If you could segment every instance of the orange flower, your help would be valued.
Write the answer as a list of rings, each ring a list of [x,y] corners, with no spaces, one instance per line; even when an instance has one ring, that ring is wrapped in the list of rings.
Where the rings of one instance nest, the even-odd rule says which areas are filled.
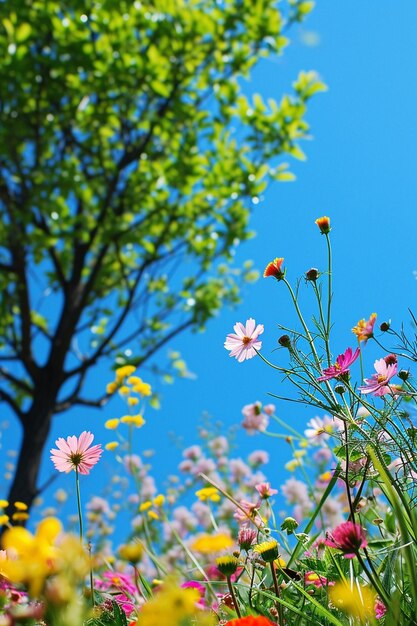
[[[368,320],[362,319],[358,321],[357,325],[352,328],[352,332],[357,336],[359,342],[364,341],[365,345],[369,338],[373,337],[373,333],[375,322],[377,317],[377,313],[372,313]]]
[[[319,229],[322,234],[327,234],[331,231],[330,224],[330,218],[326,216],[324,216],[314,220],[317,225]]]
[[[284,258],[276,258],[267,265],[264,272],[263,277],[270,277],[270,276],[274,277],[278,280],[284,279],[285,271],[281,270]]]

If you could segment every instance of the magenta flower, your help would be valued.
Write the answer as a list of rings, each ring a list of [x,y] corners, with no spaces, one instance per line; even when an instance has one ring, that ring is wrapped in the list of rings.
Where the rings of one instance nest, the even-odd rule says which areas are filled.
[[[343,375],[349,373],[349,368],[358,357],[360,352],[358,347],[353,353],[352,348],[348,347],[345,353],[339,355],[336,360],[335,364],[323,370],[323,375],[317,379],[319,383],[320,382],[326,381],[334,378],[338,378]]]
[[[225,349],[230,350],[230,357],[235,357],[240,362],[252,358],[256,355],[256,351],[261,349],[262,342],[258,340],[259,335],[264,332],[264,326],[261,324],[256,325],[254,318],[249,318],[246,322],[246,326],[239,322],[234,325],[235,334],[228,334],[224,345]]]
[[[362,394],[367,394],[371,393],[375,396],[382,396],[391,393],[397,393],[396,388],[395,390],[388,384],[392,377],[396,375],[398,370],[397,361],[396,363],[390,354],[389,357],[379,359],[374,362],[374,365],[376,372],[370,379],[364,379],[366,385],[358,388]]]
[[[324,544],[329,547],[341,550],[346,558],[354,558],[360,548],[365,548],[367,545],[364,529],[360,525],[350,521],[348,521],[339,525],[330,533],[326,533],[326,537]]]
[[[92,467],[99,461],[102,451],[100,444],[90,447],[95,435],[84,430],[78,438],[75,436],[69,436],[66,440],[62,438],[57,439],[55,443],[58,449],[51,449],[51,459],[58,471],[68,473],[72,470],[76,470],[81,474],[88,475]]]

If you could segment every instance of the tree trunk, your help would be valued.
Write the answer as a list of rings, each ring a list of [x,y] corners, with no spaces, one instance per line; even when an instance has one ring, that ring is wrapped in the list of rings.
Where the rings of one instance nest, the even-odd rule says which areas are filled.
[[[23,425],[23,438],[13,481],[9,493],[9,506],[7,512],[13,524],[12,516],[15,511],[14,502],[18,501],[23,502],[30,508],[39,492],[37,482],[43,450],[49,434],[55,401],[55,394],[39,393],[26,414]]]

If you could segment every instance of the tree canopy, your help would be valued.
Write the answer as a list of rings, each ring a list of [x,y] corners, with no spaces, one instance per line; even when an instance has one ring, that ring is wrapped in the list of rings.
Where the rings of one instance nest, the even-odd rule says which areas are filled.
[[[224,304],[238,301],[239,275],[227,268],[237,244],[250,236],[247,218],[270,180],[289,180],[293,177],[282,155],[304,159],[299,143],[309,132],[305,116],[307,99],[325,87],[313,72],[301,72],[290,95],[265,102],[260,95],[245,96],[245,81],[260,58],[282,53],[288,27],[309,13],[314,3],[292,1],[278,4],[272,0],[208,0],[102,1],[4,0],[0,2],[0,269],[0,398],[12,408],[23,428],[23,441],[10,499],[33,502],[41,452],[49,431],[52,416],[74,405],[100,405],[104,399],[85,398],[82,389],[89,370],[103,358],[112,358],[128,345],[133,346],[139,366],[184,328],[201,327]]]

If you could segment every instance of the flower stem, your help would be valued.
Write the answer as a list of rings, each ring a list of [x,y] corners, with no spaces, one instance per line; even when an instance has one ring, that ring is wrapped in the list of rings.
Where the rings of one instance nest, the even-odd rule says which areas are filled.
[[[280,592],[278,582],[274,565],[274,562],[270,562],[270,567],[273,581],[274,589],[276,595],[279,600],[280,597]],[[284,621],[283,623],[282,607],[281,603],[278,603],[278,609],[279,625],[283,625]]]
[[[83,522],[82,517],[81,500],[80,491],[79,476],[78,467],[75,467],[76,479],[76,484],[77,504],[78,508],[79,526],[79,533],[80,541],[82,544],[83,540]]]
[[[332,253],[330,240],[328,232],[326,235],[326,240],[328,252],[328,291],[327,314],[327,323],[326,336],[328,341],[330,336],[331,322],[331,312],[332,290]]]
[[[239,619],[240,617],[241,619],[241,613],[239,608],[234,590],[230,578],[230,576],[227,576],[227,583],[230,594],[232,598],[236,613]]]

